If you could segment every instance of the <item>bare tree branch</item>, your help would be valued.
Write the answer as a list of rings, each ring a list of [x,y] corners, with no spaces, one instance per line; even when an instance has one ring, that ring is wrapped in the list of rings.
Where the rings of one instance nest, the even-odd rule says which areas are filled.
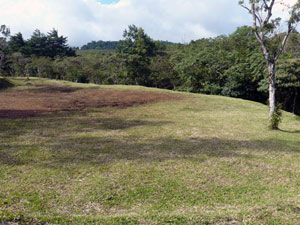
[[[269,7],[266,1],[267,0],[263,0],[264,5],[267,10]]]
[[[274,59],[276,62],[277,60],[283,51],[284,49],[290,34],[292,32],[293,28],[291,24],[292,23],[289,23],[288,28],[287,34],[285,36],[281,44],[279,51],[278,50],[276,57],[275,55]]]
[[[272,0],[269,7],[268,5],[267,8],[268,13],[264,21],[264,25],[266,25],[269,21],[272,16],[272,10],[275,3],[275,0]],[[263,1],[266,2],[265,0]]]
[[[241,4],[241,8],[242,7],[247,10],[250,14],[252,14],[251,9],[250,9],[244,5]]]
[[[253,14],[251,9],[247,7],[246,6],[241,4],[241,8],[242,7],[248,11],[249,14],[250,12],[251,16]],[[260,24],[262,21],[262,19],[259,15],[255,14],[256,19],[259,21]]]

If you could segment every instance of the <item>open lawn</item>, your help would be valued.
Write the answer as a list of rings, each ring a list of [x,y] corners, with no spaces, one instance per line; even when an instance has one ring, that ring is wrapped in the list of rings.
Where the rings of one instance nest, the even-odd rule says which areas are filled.
[[[268,130],[268,110],[266,106],[253,102],[225,97],[180,93],[140,87],[124,86],[104,86],[77,84],[32,78],[29,82],[24,79],[13,79],[16,87],[0,92],[0,224],[109,224],[300,224],[300,118],[284,112],[281,130],[275,131]]]

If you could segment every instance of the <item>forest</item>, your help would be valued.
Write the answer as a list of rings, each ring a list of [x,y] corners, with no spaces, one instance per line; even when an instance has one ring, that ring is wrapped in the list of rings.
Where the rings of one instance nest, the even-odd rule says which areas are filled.
[[[37,29],[27,41],[20,32],[12,35],[9,29],[3,25],[1,29],[2,36],[0,40],[0,71],[3,76],[39,77],[85,83],[139,85],[179,91],[236,97],[268,104],[268,76],[266,64],[261,52],[261,48],[254,35],[251,27],[245,26],[237,28],[231,35],[223,35],[213,38],[205,38],[193,41],[187,44],[179,44],[162,41],[155,41],[140,27],[131,24],[124,32],[122,41],[93,41],[79,48],[71,48],[67,42],[67,37],[59,36],[58,31],[54,29],[44,35]],[[282,55],[278,62],[276,80],[277,86],[276,99],[283,109],[300,115],[300,103],[298,93],[300,93],[300,35],[295,30],[291,35]],[[269,43],[278,41],[270,38]]]

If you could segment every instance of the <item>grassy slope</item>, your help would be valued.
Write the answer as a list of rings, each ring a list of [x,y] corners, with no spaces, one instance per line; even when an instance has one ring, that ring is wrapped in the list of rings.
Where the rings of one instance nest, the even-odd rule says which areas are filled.
[[[222,97],[188,94],[182,94],[188,97],[183,100],[175,102],[164,102],[122,109],[90,109],[83,112],[68,114],[53,114],[38,118],[11,120],[1,118],[0,129],[0,221],[42,222],[80,224],[86,223],[95,224],[215,224],[300,224],[300,163],[300,119],[291,114],[285,112],[281,131],[268,131],[267,126],[267,107],[257,103],[236,99]],[[113,86],[116,88],[147,89],[140,87]]]

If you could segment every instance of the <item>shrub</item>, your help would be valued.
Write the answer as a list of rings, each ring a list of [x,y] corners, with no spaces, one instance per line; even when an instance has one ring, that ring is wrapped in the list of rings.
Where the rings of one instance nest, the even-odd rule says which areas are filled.
[[[270,128],[275,130],[279,129],[279,125],[282,120],[281,117],[282,117],[282,113],[281,108],[282,108],[281,104],[277,104],[279,105],[276,105],[275,111],[270,120]]]
[[[0,90],[3,90],[14,86],[14,84],[9,81],[8,80],[4,78],[0,78]]]

